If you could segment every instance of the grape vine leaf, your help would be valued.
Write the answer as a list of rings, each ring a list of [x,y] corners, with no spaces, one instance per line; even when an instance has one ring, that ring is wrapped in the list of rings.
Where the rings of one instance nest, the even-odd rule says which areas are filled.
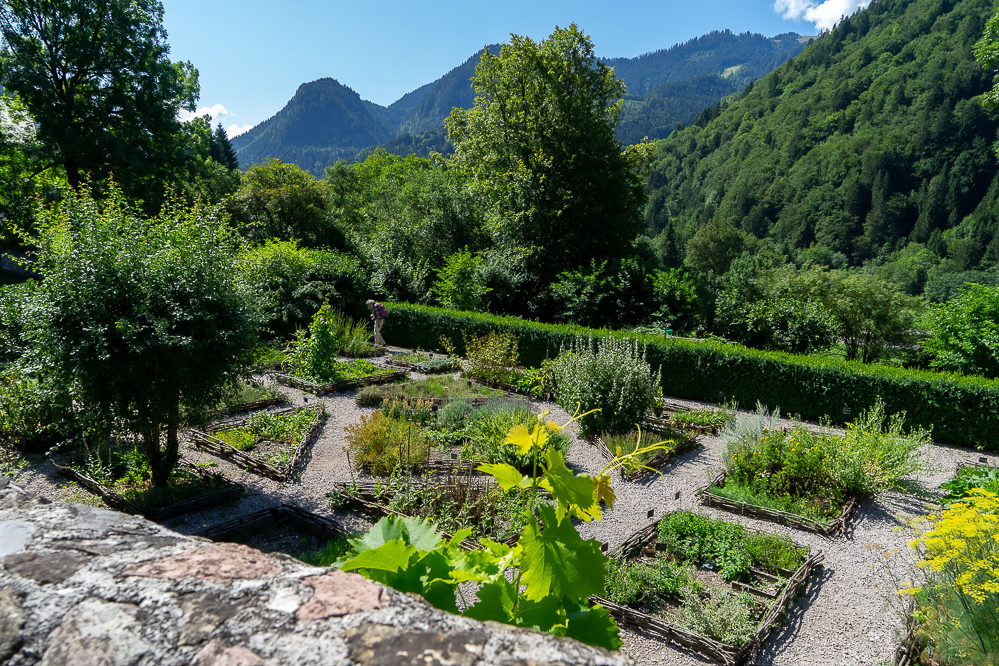
[[[343,563],[340,568],[345,571],[350,571],[358,569],[371,569],[393,573],[397,573],[409,566],[411,556],[417,553],[417,549],[400,539],[393,539],[373,548],[369,548],[360,552]]]
[[[581,606],[577,611],[568,611],[568,626],[565,635],[589,644],[603,647],[609,650],[618,650],[622,644],[619,634],[619,628],[606,608],[598,605],[591,608]]]
[[[522,582],[525,586],[525,598],[536,602],[550,594],[576,601],[603,592],[605,575],[604,558],[596,540],[583,541],[567,516],[559,521],[553,507],[542,505],[538,509],[544,525],[542,532],[536,522],[529,522],[518,542],[522,549]]]
[[[469,617],[482,621],[496,621],[506,623],[510,623],[513,617],[513,610],[516,604],[517,592],[512,583],[504,578],[500,578],[480,586],[477,593],[479,601],[467,609],[464,614]]]
[[[508,491],[512,488],[529,488],[532,484],[532,478],[523,475],[514,467],[506,463],[492,463],[479,465],[476,470],[493,476],[504,491]]]
[[[582,520],[589,521],[595,518],[599,520],[601,516],[600,502],[595,498],[593,477],[586,475],[576,475],[566,467],[562,454],[553,450],[545,452],[545,475],[552,497],[557,501],[557,515],[560,520],[569,512]]]

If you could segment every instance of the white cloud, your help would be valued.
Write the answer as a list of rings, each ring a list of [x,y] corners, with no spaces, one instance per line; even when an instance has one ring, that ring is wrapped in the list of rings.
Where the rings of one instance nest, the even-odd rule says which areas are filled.
[[[254,127],[253,125],[246,125],[230,124],[226,129],[227,137],[232,138],[248,131]]]
[[[193,112],[181,110],[178,115],[182,121],[187,121],[197,117],[208,115],[214,120],[222,116],[232,115],[223,104],[215,104],[209,107],[203,106],[198,108]]]
[[[849,16],[859,9],[867,8],[871,0],[774,0],[774,10],[781,14],[784,18],[796,20],[802,19],[814,23],[817,30],[829,30],[843,17]]]

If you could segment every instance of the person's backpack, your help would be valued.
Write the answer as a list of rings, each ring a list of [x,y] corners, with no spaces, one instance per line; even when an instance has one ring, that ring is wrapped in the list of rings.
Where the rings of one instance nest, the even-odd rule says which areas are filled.
[[[383,319],[387,317],[387,311],[385,307],[379,303],[375,303],[374,307],[377,317]]]

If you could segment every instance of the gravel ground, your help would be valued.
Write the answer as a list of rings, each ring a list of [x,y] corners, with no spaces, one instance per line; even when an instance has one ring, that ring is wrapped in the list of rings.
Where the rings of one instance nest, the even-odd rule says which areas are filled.
[[[694,489],[707,483],[720,468],[723,444],[717,436],[701,436],[703,446],[678,457],[662,474],[643,483],[628,483],[615,476],[613,485],[617,498],[614,508],[606,512],[603,521],[579,525],[584,538],[596,538],[614,547],[651,522],[649,509],[657,519],[664,511],[689,508],[763,531],[782,533],[825,554],[825,562],[791,611],[790,620],[770,637],[756,663],[762,666],[796,666],[804,664],[867,665],[890,663],[903,624],[896,584],[910,577],[914,561],[905,544],[913,535],[906,522],[929,510],[924,498],[937,493],[936,487],[950,476],[958,463],[975,461],[982,455],[999,465],[999,456],[938,445],[926,451],[927,469],[914,479],[916,494],[884,493],[862,504],[850,523],[846,537],[829,538],[700,506],[695,500]],[[197,462],[215,462],[226,475],[249,489],[240,502],[167,522],[171,529],[194,534],[211,525],[285,501],[337,519],[350,529],[364,530],[371,522],[355,512],[329,512],[325,498],[335,484],[352,480],[344,448],[344,428],[374,409],[356,406],[353,392],[324,397],[329,415],[321,436],[304,457],[297,480],[280,484],[188,447],[183,455]],[[16,482],[29,490],[59,501],[93,501],[92,497],[56,476],[42,456],[29,456],[29,464],[19,467],[3,463]],[[686,665],[712,662],[655,638],[623,629],[624,651],[639,664]],[[575,423],[567,429],[574,439],[568,462],[577,472],[600,472],[606,462],[597,449],[579,436]],[[297,404],[314,403],[318,398],[287,387],[279,387]],[[536,403],[535,407],[552,410],[552,418],[563,421],[569,416],[554,404]],[[704,406],[693,401],[673,400],[691,406]]]

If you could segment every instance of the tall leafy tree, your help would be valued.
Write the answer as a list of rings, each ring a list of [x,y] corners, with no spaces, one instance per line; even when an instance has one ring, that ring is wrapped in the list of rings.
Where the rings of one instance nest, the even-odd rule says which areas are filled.
[[[163,6],[156,0],[5,0],[0,6],[0,86],[17,94],[38,123],[38,137],[56,150],[70,184],[76,187],[88,177],[99,183],[113,173],[130,194],[162,191],[161,181],[191,157],[191,132],[184,129],[176,114],[180,109],[193,110],[199,91],[197,72],[189,62],[170,62],[163,23]]]
[[[178,434],[182,406],[196,414],[219,402],[246,368],[257,339],[257,300],[236,277],[238,238],[213,210],[180,208],[169,201],[157,218],[145,219],[131,211],[115,187],[101,205],[87,194],[76,192],[41,215],[38,264],[45,277],[37,291],[30,337],[33,343],[22,362],[54,374],[58,384],[69,387],[100,433],[119,425],[142,438],[156,486],[166,484],[179,457]]]
[[[639,229],[640,211],[645,195],[640,171],[629,155],[623,154],[614,133],[625,88],[610,68],[596,59],[591,40],[575,25],[557,29],[541,43],[515,34],[496,56],[484,50],[472,81],[476,96],[472,109],[454,109],[445,123],[455,149],[454,162],[469,171],[488,204],[491,229],[499,249],[529,248],[534,284],[525,285],[533,291],[564,270],[588,264],[593,259],[624,255]]]

